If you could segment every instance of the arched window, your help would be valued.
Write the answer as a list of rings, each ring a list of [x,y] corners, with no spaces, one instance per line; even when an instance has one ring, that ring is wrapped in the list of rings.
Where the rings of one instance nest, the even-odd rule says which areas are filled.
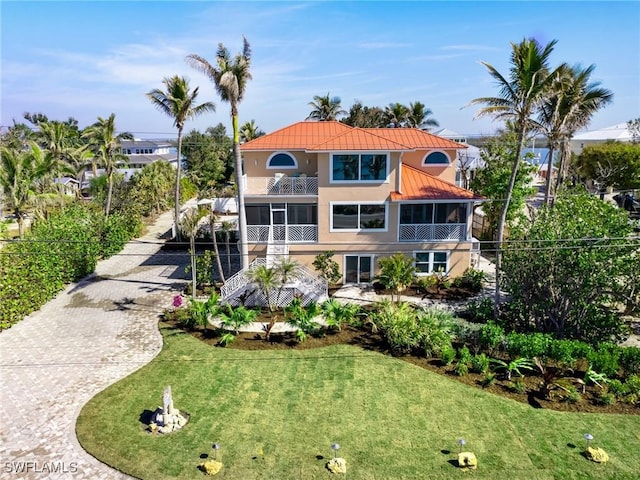
[[[283,152],[279,152],[274,154],[268,159],[267,164],[267,168],[272,169],[297,168],[297,160],[291,154]]]
[[[441,152],[433,152],[428,154],[423,161],[423,165],[450,165],[449,157],[445,153]]]

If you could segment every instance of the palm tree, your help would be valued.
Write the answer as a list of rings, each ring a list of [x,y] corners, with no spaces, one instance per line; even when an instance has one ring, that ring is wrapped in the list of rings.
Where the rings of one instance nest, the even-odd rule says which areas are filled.
[[[324,96],[319,96],[317,95],[313,97],[313,101],[307,104],[313,108],[307,119],[321,121],[333,121],[338,119],[336,117],[347,114],[347,112],[341,108],[341,100],[339,96],[330,97],[329,92]]]
[[[613,93],[609,90],[600,87],[600,82],[590,82],[590,78],[596,66],[592,65],[584,69],[579,66],[571,67],[565,64],[560,67],[558,78],[552,85],[551,93],[540,108],[539,120],[549,144],[549,155],[547,167],[545,202],[548,204],[554,190],[558,188],[562,182],[565,175],[570,156],[569,141],[576,131],[586,126],[594,114],[613,100]],[[560,148],[560,159],[555,189],[552,188],[552,155],[555,148]]]
[[[216,65],[214,66],[201,56],[194,54],[187,56],[187,62],[194,68],[203,73],[213,82],[221,100],[230,104],[233,130],[233,144],[235,179],[238,195],[238,216],[240,243],[242,263],[242,268],[247,269],[249,265],[246,214],[244,200],[244,190],[242,168],[242,159],[239,146],[240,142],[238,120],[238,104],[243,100],[247,82],[252,78],[250,73],[251,53],[249,42],[243,37],[243,50],[232,58],[228,50],[222,43],[218,43],[218,49],[216,53]]]
[[[278,306],[280,303],[281,295],[287,283],[300,277],[302,273],[300,265],[296,260],[291,259],[288,257],[281,257],[278,262],[273,266],[280,283],[276,300]]]
[[[430,131],[432,127],[438,127],[439,123],[433,118],[427,118],[433,115],[433,112],[420,102],[416,101],[409,104],[408,112],[406,118],[405,126],[412,128],[422,129]]]
[[[189,238],[190,246],[191,273],[192,275],[192,299],[195,300],[196,294],[196,255],[195,238],[199,229],[199,223],[205,214],[205,212],[197,207],[186,212],[182,218],[179,227],[182,232]]]
[[[385,107],[384,111],[385,127],[399,128],[405,125],[408,116],[410,112],[408,108],[404,105],[400,103],[396,102],[397,103],[391,103]]]
[[[51,170],[44,180],[48,185],[44,185],[46,191],[51,182],[52,184],[53,179],[62,175],[75,175],[75,171],[70,157],[78,147],[73,144],[73,137],[68,124],[56,121],[46,121],[38,124],[40,145],[51,153],[53,162]]]
[[[240,142],[245,143],[261,136],[265,135],[265,132],[263,131],[256,125],[255,120],[252,120],[244,123],[240,128]]]
[[[106,119],[98,116],[98,121],[85,129],[82,135],[84,138],[88,139],[89,147],[98,163],[104,168],[107,176],[107,197],[105,205],[105,216],[108,217],[110,210],[114,179],[114,172],[116,171],[118,164],[126,164],[128,157],[120,152],[120,142],[125,139],[130,140],[134,138],[128,131],[116,135],[115,118],[115,114],[113,113]]]
[[[536,127],[532,117],[547,94],[552,83],[559,73],[558,69],[550,73],[548,64],[549,59],[557,40],[553,40],[545,46],[540,45],[535,39],[525,39],[517,44],[512,43],[511,66],[509,76],[505,77],[494,67],[486,62],[482,62],[499,87],[499,97],[479,97],[471,101],[470,105],[484,104],[486,106],[477,112],[476,117],[491,116],[498,120],[505,120],[512,124],[517,137],[517,141],[512,170],[503,205],[501,209],[497,230],[496,280],[495,301],[495,308],[499,308],[500,298],[499,280],[502,244],[507,213],[515,182],[521,155],[528,132]]]
[[[172,77],[166,77],[162,80],[167,90],[155,89],[145,94],[158,110],[173,118],[174,124],[178,131],[177,161],[174,194],[174,222],[177,240],[180,240],[178,225],[180,221],[180,188],[182,153],[182,137],[184,126],[186,121],[208,112],[215,111],[214,103],[208,102],[197,105],[196,101],[199,91],[199,86],[191,91],[187,78],[176,75]]]
[[[30,205],[35,196],[35,188],[37,183],[49,170],[51,163],[51,153],[42,150],[35,142],[30,142],[30,149],[26,151],[9,148],[3,148],[0,157],[0,189],[3,193],[8,203],[14,210],[18,224],[20,239],[24,238],[24,220],[26,208]]]
[[[264,265],[259,265],[248,271],[248,276],[251,281],[257,284],[258,287],[261,291],[266,300],[270,313],[275,310],[272,293],[274,288],[279,284],[277,272],[275,268],[271,268]]]

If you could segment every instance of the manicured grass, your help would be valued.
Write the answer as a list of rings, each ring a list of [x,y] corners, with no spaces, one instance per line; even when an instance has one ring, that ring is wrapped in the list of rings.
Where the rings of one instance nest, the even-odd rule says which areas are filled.
[[[565,413],[541,410],[484,392],[399,360],[353,346],[339,345],[313,350],[287,351],[247,351],[213,348],[180,331],[161,328],[165,339],[164,350],[152,363],[96,396],[84,407],[76,427],[79,439],[84,448],[101,460],[136,477],[155,480],[205,478],[196,468],[204,454],[212,455],[211,443],[221,443],[220,457],[225,467],[215,478],[246,480],[261,478],[299,480],[337,478],[325,469],[333,441],[342,445],[338,454],[347,460],[347,479],[447,479],[472,477],[482,479],[637,479],[640,462],[640,416]],[[167,384],[172,386],[175,407],[192,415],[184,430],[165,436],[145,433],[138,417],[162,404],[162,391]],[[479,460],[479,470],[467,474],[454,466],[460,436],[467,440],[467,450],[475,452]],[[597,465],[581,456],[586,431],[594,435],[593,446],[603,447],[611,457],[609,464]]]

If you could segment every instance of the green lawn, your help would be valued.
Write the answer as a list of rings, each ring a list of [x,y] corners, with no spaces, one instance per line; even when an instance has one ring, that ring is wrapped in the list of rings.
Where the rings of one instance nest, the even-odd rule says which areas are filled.
[[[640,459],[640,416],[572,414],[540,410],[475,389],[391,357],[345,345],[298,351],[243,351],[209,347],[181,331],[162,329],[166,344],[161,354],[150,364],[96,396],[83,409],[76,428],[82,446],[99,459],[134,476],[147,479],[206,478],[196,468],[203,454],[211,454],[211,444],[218,441],[224,468],[215,478],[244,480],[257,479],[322,479],[336,477],[325,469],[325,462],[332,456],[331,443],[341,444],[339,454],[347,460],[347,479],[447,479],[472,477],[482,479],[637,479]],[[166,436],[146,434],[138,420],[141,413],[161,405],[163,388],[172,386],[175,407],[192,415],[184,430]],[[480,469],[466,474],[453,465],[460,436],[467,440],[467,449],[476,453]],[[585,431],[595,435],[593,445],[603,447],[611,457],[610,463],[599,465],[582,458]]]

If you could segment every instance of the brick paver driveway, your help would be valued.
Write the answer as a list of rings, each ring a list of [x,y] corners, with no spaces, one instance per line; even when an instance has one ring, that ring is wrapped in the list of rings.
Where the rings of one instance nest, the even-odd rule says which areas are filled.
[[[171,225],[171,212],[161,216],[142,238],[128,244],[120,254],[99,263],[95,275],[69,287],[37,312],[0,334],[0,478],[53,479],[114,479],[129,478],[99,462],[83,451],[75,436],[75,423],[82,406],[98,392],[146,364],[161,351],[162,340],[157,328],[158,315],[171,304],[172,297],[184,282],[185,254],[159,252],[162,241],[160,237]]]

